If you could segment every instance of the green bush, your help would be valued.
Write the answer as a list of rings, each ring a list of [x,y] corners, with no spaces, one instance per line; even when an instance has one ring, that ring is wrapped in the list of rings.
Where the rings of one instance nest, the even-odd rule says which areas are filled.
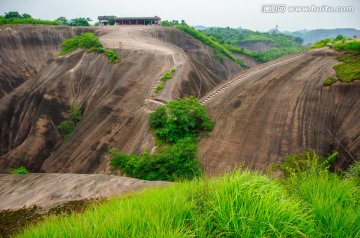
[[[311,49],[321,48],[327,46],[327,44],[331,42],[331,39],[327,38],[328,39],[324,39],[316,42],[309,47]]]
[[[167,80],[171,79],[176,71],[176,68],[172,68],[171,71],[167,72],[165,72],[162,78],[160,83],[158,85],[155,91],[156,95],[157,94],[163,89],[164,85],[164,84]]]
[[[170,102],[166,105],[161,106],[154,112],[150,115],[149,120],[151,127],[155,129],[155,133],[157,137],[163,141],[172,143],[176,142],[180,139],[188,137],[196,138],[201,131],[211,131],[214,126],[214,122],[206,115],[206,110],[195,97],[188,97],[190,98],[178,99]]]
[[[314,151],[312,152],[306,152],[298,154],[293,154],[289,155],[283,159],[282,165],[279,167],[286,173],[284,174],[289,175],[301,172],[312,170],[324,170],[328,169],[330,165],[335,159],[338,154],[336,151],[332,153],[326,158],[323,156],[319,155]]]
[[[346,41],[346,37],[340,34],[339,35],[338,34],[334,40],[337,41]]]
[[[71,105],[70,106],[70,110],[69,108],[68,112],[70,116],[70,119],[76,124],[78,122],[82,119],[82,114],[81,109],[79,104],[75,103]]]
[[[66,121],[61,122],[56,128],[62,133],[64,134],[64,140],[66,140],[71,134],[75,128],[75,123],[72,121],[64,120]]]
[[[76,125],[82,118],[82,114],[81,109],[79,104],[75,103],[71,105],[68,111],[70,119],[71,120],[66,120],[60,123],[57,127],[57,128],[60,132],[64,134],[64,140],[66,140],[71,134],[74,130],[76,126]]]
[[[23,166],[22,166],[17,169],[13,169],[9,171],[13,174],[27,174],[30,172]]]
[[[111,63],[116,63],[120,61],[120,59],[117,54],[114,50],[112,50],[108,49],[110,50],[105,50],[105,54],[106,54],[108,58]]]
[[[64,54],[69,53],[79,48],[88,49],[93,49],[102,48],[102,46],[98,38],[92,33],[88,32],[78,36],[75,36],[71,38],[64,40],[61,45],[61,49],[60,54]]]
[[[166,105],[160,107],[150,115],[149,120],[150,125],[155,130],[155,134],[160,143],[155,153],[151,154],[145,150],[141,155],[126,155],[114,148],[110,150],[111,156],[111,167],[119,169],[123,173],[129,176],[141,179],[152,180],[163,180],[174,181],[184,179],[190,179],[197,177],[201,174],[201,169],[199,161],[196,157],[197,151],[197,138],[200,132],[210,130],[214,127],[214,123],[207,115],[205,109],[195,97],[180,99],[173,101]]]
[[[155,92],[157,94],[163,89],[164,85],[163,81],[162,83],[161,81],[157,86]]]
[[[81,18],[76,18],[72,19],[69,21],[69,25],[74,26],[87,26],[91,25],[89,23],[89,21],[92,21],[88,18],[79,17]]]
[[[105,52],[104,48],[100,47],[96,49],[96,52],[100,54]]]
[[[342,41],[336,42],[333,46],[333,48],[339,51],[342,51],[348,53],[356,54],[356,55],[360,54],[360,41],[350,40],[348,41]]]
[[[350,166],[347,172],[347,177],[348,177],[354,180],[357,185],[360,185],[360,161],[356,161],[353,165]]]
[[[185,179],[191,179],[200,175],[201,173],[199,161],[196,157],[197,149],[196,141],[192,138],[185,138],[178,141],[177,143],[167,146],[163,151],[151,154],[145,150],[141,155],[126,155],[114,148],[110,149],[111,157],[111,165],[115,168],[120,168],[120,171],[128,176],[141,179],[150,180],[154,180],[173,181]]]
[[[104,49],[98,38],[92,33],[84,33],[84,34],[67,39],[62,42],[61,46],[61,50],[59,54],[60,55],[66,54],[80,48],[85,49],[87,53],[94,52],[94,51],[98,53],[105,53],[107,57],[111,63],[116,63],[120,61],[120,59],[115,51],[113,50],[107,49],[109,50],[104,50]]]
[[[329,77],[331,76],[327,77],[323,82],[324,87],[325,86],[329,86],[333,84],[335,81],[336,83],[336,79],[333,77]]]
[[[170,72],[165,72],[162,79],[165,81],[172,78],[172,73]]]

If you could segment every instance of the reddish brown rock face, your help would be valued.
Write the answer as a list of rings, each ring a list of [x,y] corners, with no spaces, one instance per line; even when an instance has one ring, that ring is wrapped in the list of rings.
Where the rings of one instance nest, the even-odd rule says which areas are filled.
[[[108,148],[115,146],[127,153],[140,153],[144,147],[153,148],[153,138],[148,129],[147,119],[150,112],[159,105],[159,101],[166,102],[177,97],[193,95],[200,96],[241,71],[241,68],[229,60],[222,64],[214,59],[214,55],[211,49],[184,33],[176,30],[158,27],[107,27],[103,28],[87,28],[95,29],[105,47],[118,47],[121,41],[124,49],[116,49],[121,59],[120,63],[110,64],[104,54],[86,53],[82,50],[47,61],[52,57],[43,56],[37,65],[47,62],[45,66],[8,92],[0,101],[0,139],[0,169],[16,168],[23,165],[33,172],[109,173]],[[65,142],[56,128],[67,117],[68,106],[75,102],[81,105],[83,118],[69,138]],[[164,89],[158,94],[154,94],[154,89],[165,71],[174,68],[178,69],[173,78],[166,83]],[[30,27],[25,31],[35,32],[54,29]],[[49,45],[52,55],[56,54],[59,44]],[[5,69],[15,71],[19,69],[14,65]],[[22,56],[22,51],[15,51],[17,57]],[[38,37],[39,45],[47,45]],[[32,64],[26,65],[27,60],[23,63],[30,68]],[[172,44],[176,39],[178,46]],[[71,29],[63,28],[67,32]],[[57,29],[60,33],[63,29]]]
[[[273,62],[258,66],[253,68],[231,84],[225,83],[219,86],[203,98],[203,103],[208,109],[209,114],[216,120],[216,127],[209,137],[201,141],[199,157],[210,174],[232,170],[241,164],[259,169],[264,168],[270,163],[279,162],[281,158],[291,153],[297,153],[314,150],[321,154],[325,155],[334,150],[340,151],[340,155],[337,161],[337,166],[345,166],[360,156],[360,80],[352,84],[336,83],[328,87],[323,87],[323,80],[329,76],[335,76],[334,65],[339,63],[336,59],[337,53],[328,49],[321,49],[316,51],[311,51],[293,58],[293,56],[286,56]]]
[[[151,151],[154,147],[154,140],[149,131],[147,120],[149,113],[163,103],[176,98],[193,95],[201,99],[216,123],[214,131],[200,142],[199,157],[209,174],[228,171],[242,164],[259,169],[264,168],[271,162],[277,162],[285,155],[314,149],[323,155],[334,149],[341,152],[337,164],[343,167],[359,155],[360,141],[360,104],[360,82],[349,84],[336,83],[326,88],[322,83],[326,77],[335,75],[333,67],[337,62],[335,52],[327,49],[313,51],[297,56],[288,56],[244,71],[229,59],[223,63],[217,62],[211,49],[192,37],[172,27],[126,27],[69,28],[49,27],[27,27],[12,29],[0,30],[1,53],[0,80],[2,87],[0,103],[0,169],[16,168],[22,165],[35,172],[110,173],[108,148],[116,147],[127,153],[140,153],[145,146]],[[85,53],[82,49],[60,57],[55,57],[61,40],[84,31],[95,31],[104,46],[110,48],[122,45],[122,49],[115,49],[121,58],[121,63],[111,64],[103,54]],[[66,142],[55,127],[68,117],[67,110],[72,103],[80,103],[83,114],[83,118]],[[154,91],[164,72],[176,68],[175,76],[167,81],[163,89],[156,95]]]

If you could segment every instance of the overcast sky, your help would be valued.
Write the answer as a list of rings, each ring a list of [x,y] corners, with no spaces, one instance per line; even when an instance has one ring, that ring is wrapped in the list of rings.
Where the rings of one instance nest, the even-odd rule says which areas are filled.
[[[17,11],[21,13],[28,13],[35,18],[48,19],[55,19],[60,16],[64,16],[69,19],[79,17],[90,17],[93,21],[93,25],[99,15],[114,15],[119,17],[144,16],[160,16],[163,20],[168,19],[184,20],[190,25],[218,26],[223,27],[240,27],[253,30],[266,31],[273,28],[277,25],[281,31],[287,30],[292,31],[304,29],[316,29],[323,28],[327,29],[338,28],[353,28],[360,29],[360,0],[248,0],[246,1],[234,0],[149,0],[57,0],[0,0],[0,14],[10,11]],[[319,6],[325,5],[337,7],[338,6],[354,6],[354,12],[346,13],[340,13],[318,12],[314,13],[304,12],[289,12],[288,6]],[[265,4],[286,4],[286,9],[284,13],[262,13],[262,7],[265,6],[264,10],[268,10],[270,6]]]

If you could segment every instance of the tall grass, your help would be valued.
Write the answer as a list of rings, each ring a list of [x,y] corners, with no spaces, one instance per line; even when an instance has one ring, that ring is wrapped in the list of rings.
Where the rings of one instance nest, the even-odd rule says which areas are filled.
[[[260,175],[256,173],[239,171],[219,178],[196,180],[172,185],[147,191],[121,198],[114,198],[81,214],[46,219],[43,223],[28,228],[17,237],[356,237],[360,237],[359,188],[352,179],[342,178],[325,170],[317,171],[312,169],[312,173],[302,172],[281,181]]]
[[[305,209],[310,212],[315,222],[316,237],[360,237],[360,215],[358,211],[360,211],[359,199],[360,199],[359,187],[355,185],[354,180],[350,179],[343,179],[335,174],[332,174],[326,171],[322,171],[319,173],[310,174],[306,173],[302,173],[292,178],[290,187],[290,191],[302,200],[307,206]]]

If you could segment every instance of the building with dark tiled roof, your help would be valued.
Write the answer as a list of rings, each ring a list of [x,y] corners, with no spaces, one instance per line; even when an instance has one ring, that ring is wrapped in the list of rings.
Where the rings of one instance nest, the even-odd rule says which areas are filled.
[[[161,18],[157,16],[153,17],[125,17],[107,16],[98,16],[99,24],[101,26],[111,25],[109,24],[109,20],[114,19],[115,21],[114,25],[160,25],[161,19]]]

